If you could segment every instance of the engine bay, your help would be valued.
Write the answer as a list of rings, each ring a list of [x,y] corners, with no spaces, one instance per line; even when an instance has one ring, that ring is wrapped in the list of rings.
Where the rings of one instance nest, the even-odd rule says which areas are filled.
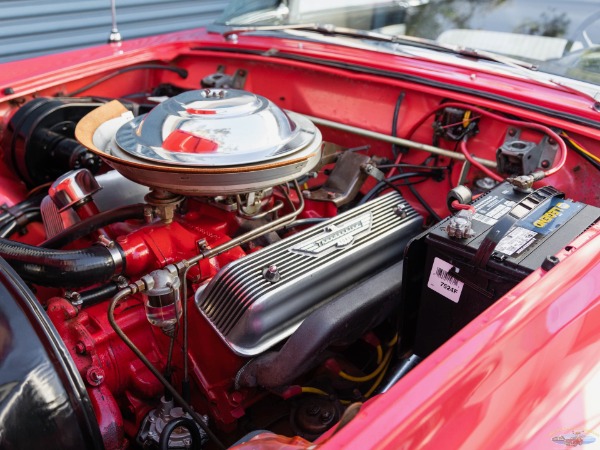
[[[314,441],[340,421],[349,407],[384,393],[409,370],[536,269],[552,267],[554,256],[600,219],[599,179],[596,130],[583,119],[569,121],[546,110],[504,103],[417,82],[294,61],[275,62],[262,55],[239,55],[193,48],[167,65],[155,61],[49,88],[38,96],[3,104],[0,236],[0,254],[30,287],[66,346],[89,396],[105,448],[219,448],[260,429]]]

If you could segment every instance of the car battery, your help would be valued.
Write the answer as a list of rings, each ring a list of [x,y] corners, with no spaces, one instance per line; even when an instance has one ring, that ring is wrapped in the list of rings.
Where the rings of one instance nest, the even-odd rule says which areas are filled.
[[[529,274],[543,264],[549,269],[554,262],[553,256],[600,218],[600,209],[586,204],[566,199],[564,194],[549,185],[528,193],[518,190],[504,181],[472,202],[475,211],[472,221],[470,237],[462,238],[450,237],[446,229],[452,218],[447,218],[412,240],[407,247],[404,264],[401,325],[402,349],[423,357],[427,356]]]

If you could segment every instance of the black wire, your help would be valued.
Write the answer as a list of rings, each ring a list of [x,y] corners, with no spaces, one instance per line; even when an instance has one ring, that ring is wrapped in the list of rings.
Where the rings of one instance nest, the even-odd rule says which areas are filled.
[[[402,92],[398,97],[395,106],[393,115],[392,130],[392,136],[397,138],[397,124],[399,116],[399,112],[402,104],[405,97],[405,92]],[[401,147],[396,144],[392,144],[392,151],[395,158],[397,157],[399,152],[405,152],[407,147]]]
[[[589,156],[582,152],[568,140],[565,140],[565,141],[569,147],[570,148],[585,159],[588,162],[592,165],[598,170],[600,170],[600,163],[599,163]]]
[[[286,231],[287,231],[293,228],[301,226],[312,225],[318,224],[329,219],[329,218],[324,217],[321,217],[317,218],[311,218],[299,219],[287,225],[281,230]]]
[[[377,165],[377,168],[382,169],[386,169],[395,167],[398,168],[407,168],[417,170],[441,171],[449,170],[449,166],[429,166],[425,164],[411,164],[402,163],[398,164],[385,164]]]
[[[414,187],[411,183],[410,185],[406,185],[414,196],[437,222],[441,221],[442,219],[424,199],[418,192]]]
[[[412,184],[408,184],[407,186],[411,192],[415,197],[423,206],[436,221],[441,221],[441,218],[416,190]],[[396,102],[393,118],[392,129],[392,136],[397,137],[397,124],[399,113],[400,108],[405,96],[403,91],[399,96]],[[405,151],[406,147],[401,147],[394,144],[392,146],[392,152],[396,158],[399,151]],[[363,204],[364,196],[358,204]],[[394,186],[394,189],[400,192],[398,188]],[[399,171],[403,171],[401,167],[399,167]]]
[[[188,77],[188,71],[179,67],[156,64],[143,64],[140,65],[128,67],[118,70],[96,80],[65,95],[66,96],[75,96],[84,92],[121,74],[137,70],[165,70],[174,72],[184,79]]]
[[[388,179],[384,179],[378,183],[368,192],[367,192],[357,204],[357,206],[361,205],[372,199],[374,197],[382,190],[387,187],[391,187],[399,192],[400,192],[398,187],[392,184],[393,180],[394,181],[415,177],[421,176],[421,177],[425,176],[429,177],[430,175],[425,173],[411,172],[399,174],[392,177]]]
[[[432,177],[428,176],[424,176],[420,179],[415,181],[409,181],[402,183],[395,183],[396,186],[401,187],[412,185],[414,185],[413,186],[424,182],[430,179]]]
[[[394,190],[399,194],[402,196],[402,193],[400,189],[389,180],[386,178],[384,178],[380,181],[383,183],[388,187]]]

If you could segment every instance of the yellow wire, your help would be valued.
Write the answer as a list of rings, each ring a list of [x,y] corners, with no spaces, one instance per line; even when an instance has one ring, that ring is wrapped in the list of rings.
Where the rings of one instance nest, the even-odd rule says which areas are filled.
[[[587,156],[591,158],[595,161],[599,163],[600,163],[600,158],[597,156],[591,153],[585,149],[579,144],[571,138],[564,132],[560,134],[567,139],[571,144],[572,145]]]
[[[467,110],[464,115],[463,118],[462,124],[464,128],[468,128],[466,127],[468,126],[470,121],[471,111],[469,110]]]
[[[377,351],[377,364],[379,364],[382,362],[383,356],[383,350],[381,345],[377,345],[376,349]]]
[[[391,363],[391,357],[385,366],[384,370],[380,374],[374,383],[364,396],[365,398],[369,398],[374,392],[381,383]],[[398,335],[397,333],[387,345],[390,347],[394,346],[398,340]],[[391,348],[390,351],[391,353]]]
[[[391,362],[391,360],[389,360],[384,369],[371,387],[364,396],[365,398],[369,398],[381,383],[384,377]]]
[[[392,339],[392,340],[387,343],[387,346],[390,347],[394,346],[398,341],[398,334],[396,334]]]
[[[301,392],[304,393],[310,393],[324,396],[328,396],[330,395],[326,392],[320,389],[312,387],[301,387]]]
[[[347,380],[360,383],[372,380],[374,378],[382,372],[385,366],[390,359],[392,354],[392,349],[389,349],[386,353],[384,358],[381,364],[371,373],[365,376],[359,377],[354,376],[350,375],[343,371],[339,371],[338,374],[341,377]]]

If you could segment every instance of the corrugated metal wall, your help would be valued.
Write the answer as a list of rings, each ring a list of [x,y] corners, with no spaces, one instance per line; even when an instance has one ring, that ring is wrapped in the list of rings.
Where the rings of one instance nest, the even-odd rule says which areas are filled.
[[[0,62],[15,60],[50,53],[105,43],[108,38],[111,27],[111,0],[34,0],[4,1],[0,0]],[[116,0],[118,27],[123,39],[127,39],[208,25],[218,17],[227,4],[227,0]]]

